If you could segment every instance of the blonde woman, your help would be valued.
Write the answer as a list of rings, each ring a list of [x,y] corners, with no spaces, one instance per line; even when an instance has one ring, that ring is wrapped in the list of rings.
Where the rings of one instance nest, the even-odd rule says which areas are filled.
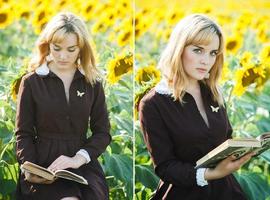
[[[199,200],[244,200],[246,198],[238,183],[231,173],[240,168],[243,164],[249,160],[253,153],[251,153],[234,162],[234,157],[229,157],[218,164],[215,168],[209,169],[202,168],[198,170],[194,169],[197,160],[227,139],[231,137],[232,133],[232,129],[228,119],[223,100],[217,85],[222,69],[224,53],[223,46],[224,46],[223,35],[219,26],[206,16],[199,14],[195,14],[186,17],[179,22],[171,34],[170,39],[165,49],[162,54],[158,65],[163,75],[163,79],[142,100],[139,107],[141,127],[144,134],[144,138],[154,164],[156,174],[160,177],[161,181],[153,199],[160,199],[173,200],[178,199]]]
[[[100,200],[109,199],[108,189],[103,171],[97,159],[110,143],[111,139],[109,132],[110,127],[103,88],[99,76],[92,50],[89,42],[89,36],[84,22],[78,17],[70,13],[59,13],[46,26],[37,41],[37,52],[31,63],[32,71],[23,77],[19,90],[16,121],[16,131],[17,157],[20,165],[26,161],[32,162],[54,171],[68,168],[87,179],[89,186],[62,179],[49,182],[42,178],[26,172],[21,172],[17,188],[17,199],[38,200],[58,199],[65,200],[91,199]],[[87,138],[87,131],[89,125],[92,133],[91,137]]]

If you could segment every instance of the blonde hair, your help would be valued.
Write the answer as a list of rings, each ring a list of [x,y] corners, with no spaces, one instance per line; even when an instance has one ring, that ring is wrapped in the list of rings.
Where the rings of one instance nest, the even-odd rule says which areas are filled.
[[[161,71],[165,79],[167,79],[169,87],[173,89],[173,96],[175,100],[179,100],[183,104],[183,97],[185,94],[185,90],[188,84],[189,80],[187,75],[183,68],[182,59],[182,54],[185,47],[191,44],[200,45],[207,45],[212,39],[216,34],[219,38],[219,47],[217,56],[214,64],[209,73],[210,73],[209,79],[205,79],[203,82],[209,87],[212,93],[212,97],[219,105],[223,105],[223,99],[219,90],[218,85],[218,80],[221,74],[224,58],[224,40],[222,32],[219,26],[214,22],[206,16],[201,14],[194,14],[186,17],[179,22],[176,26],[171,34],[169,41],[165,49],[162,54],[159,62],[158,67]]]
[[[40,35],[38,39],[36,44],[37,48],[37,52],[35,57],[32,60],[29,67],[32,72],[34,70],[46,61],[46,57],[49,53],[49,45],[51,42],[55,43],[59,43],[64,39],[67,34],[73,33],[77,36],[78,44],[80,50],[79,54],[80,62],[80,67],[84,70],[85,76],[86,81],[94,84],[100,76],[95,64],[95,60],[94,56],[93,51],[88,41],[90,37],[85,24],[83,20],[71,13],[67,12],[61,12],[52,18],[52,20],[47,24],[45,28]]]

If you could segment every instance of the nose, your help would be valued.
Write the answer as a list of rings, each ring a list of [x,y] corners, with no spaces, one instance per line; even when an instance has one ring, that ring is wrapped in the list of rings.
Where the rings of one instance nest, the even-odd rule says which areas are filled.
[[[209,63],[210,59],[208,55],[203,55],[201,58],[200,63],[204,65],[209,65]]]
[[[67,57],[67,55],[63,52],[61,52],[59,56],[59,57],[61,60],[65,60]]]

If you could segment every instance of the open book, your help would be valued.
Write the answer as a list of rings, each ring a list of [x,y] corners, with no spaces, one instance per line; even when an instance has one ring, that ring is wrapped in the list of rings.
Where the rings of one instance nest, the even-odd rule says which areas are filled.
[[[26,161],[21,165],[21,169],[29,172],[30,173],[37,175],[48,180],[53,180],[57,178],[61,178],[70,180],[83,184],[88,185],[88,183],[86,179],[74,173],[67,170],[58,170],[55,172],[53,172],[45,168],[31,162]]]
[[[216,166],[220,161],[231,155],[233,155],[238,159],[250,152],[255,152],[256,154],[255,156],[259,155],[265,151],[270,148],[270,132],[266,132],[256,138],[250,138],[230,139],[226,140],[226,141],[218,146],[196,162],[196,169],[199,168],[212,168]]]

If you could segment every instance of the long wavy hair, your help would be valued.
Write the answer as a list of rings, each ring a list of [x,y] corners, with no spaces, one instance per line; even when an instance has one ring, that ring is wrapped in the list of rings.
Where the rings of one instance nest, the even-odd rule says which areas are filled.
[[[45,62],[46,62],[46,56],[50,54],[49,43],[61,43],[67,34],[73,33],[77,36],[78,44],[80,49],[79,56],[77,60],[80,59],[80,66],[77,62],[77,66],[83,69],[86,81],[94,84],[100,76],[98,69],[96,68],[94,54],[89,42],[90,36],[87,30],[86,24],[84,23],[82,19],[75,15],[71,13],[67,12],[61,12],[52,18],[52,20],[47,24],[45,28],[41,33],[36,43],[37,51],[30,63],[29,67],[31,72],[34,70]]]
[[[174,99],[179,101],[183,104],[183,97],[189,81],[188,75],[186,73],[183,67],[182,60],[182,54],[185,47],[192,44],[195,45],[208,45],[216,34],[219,38],[219,47],[217,56],[214,64],[210,71],[210,75],[208,79],[204,79],[203,81],[210,89],[212,93],[212,97],[219,105],[223,105],[223,99],[221,95],[220,91],[218,87],[218,81],[220,77],[224,60],[224,39],[223,34],[219,26],[213,21],[206,16],[201,14],[194,14],[186,17],[179,22],[176,26],[172,32],[168,43],[165,49],[162,53],[158,64],[158,68],[162,71],[163,76],[167,81],[169,86],[172,90]]]

